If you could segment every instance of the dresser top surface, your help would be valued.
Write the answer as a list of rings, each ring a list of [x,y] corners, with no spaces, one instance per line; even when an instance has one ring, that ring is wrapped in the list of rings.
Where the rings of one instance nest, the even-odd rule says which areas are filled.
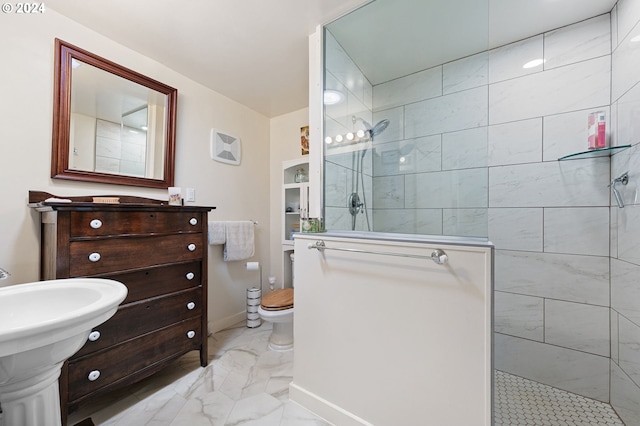
[[[29,191],[29,207],[34,208],[39,212],[51,211],[149,211],[186,212],[206,212],[217,208],[212,206],[201,206],[187,205],[183,206],[169,205],[167,201],[151,199],[142,197],[113,195],[59,197],[45,192],[33,191]],[[115,198],[119,200],[118,202],[109,203],[103,202],[93,202],[93,197],[111,198]]]

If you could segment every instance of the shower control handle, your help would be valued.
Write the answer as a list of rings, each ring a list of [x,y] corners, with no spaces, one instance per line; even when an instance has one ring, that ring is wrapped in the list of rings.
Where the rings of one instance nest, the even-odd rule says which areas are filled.
[[[442,265],[442,264],[446,264],[448,261],[448,257],[447,255],[443,250],[439,249],[435,249],[432,253],[431,255],[431,259],[436,263]]]

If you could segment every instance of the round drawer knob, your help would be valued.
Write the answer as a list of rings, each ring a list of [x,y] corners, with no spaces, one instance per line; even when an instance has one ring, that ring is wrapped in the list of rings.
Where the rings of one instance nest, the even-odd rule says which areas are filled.
[[[100,338],[101,334],[99,331],[95,330],[96,331],[92,331],[89,335],[88,340],[93,342],[94,341],[98,340]]]
[[[189,280],[192,280],[195,276],[193,272],[189,272],[186,274],[186,278]]]
[[[190,339],[194,338],[196,333],[194,332],[196,331],[191,330],[186,333],[186,334],[189,339]]]
[[[192,243],[193,244],[189,244],[187,248],[188,248],[189,251],[195,251],[196,247],[196,245]]]
[[[101,220],[95,219],[90,222],[90,224],[91,228],[95,229],[99,229],[102,225],[103,224]]]
[[[93,370],[88,374],[88,378],[90,381],[94,381],[98,379],[100,376],[100,371],[98,370]]]
[[[88,257],[91,262],[97,262],[101,259],[101,255],[99,253],[95,252],[93,253],[91,253]]]
[[[188,310],[193,310],[195,307],[196,306],[194,302],[188,302],[186,306]]]
[[[190,224],[195,226],[198,222],[196,218],[194,217],[193,219],[192,217],[189,221]]]

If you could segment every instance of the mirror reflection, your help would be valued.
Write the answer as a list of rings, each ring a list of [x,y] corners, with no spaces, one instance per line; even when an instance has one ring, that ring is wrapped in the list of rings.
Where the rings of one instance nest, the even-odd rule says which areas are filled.
[[[164,153],[164,117],[166,113],[167,96],[154,90],[104,71],[87,63],[72,59],[72,96],[71,101],[69,165],[73,169],[159,179],[163,178],[162,157]]]

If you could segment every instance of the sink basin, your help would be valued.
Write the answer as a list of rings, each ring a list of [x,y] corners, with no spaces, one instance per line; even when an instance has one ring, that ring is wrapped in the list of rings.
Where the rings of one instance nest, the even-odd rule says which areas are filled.
[[[58,380],[62,363],[76,352],[84,345],[91,330],[111,317],[127,294],[127,288],[120,282],[104,279],[75,278],[43,281],[0,288],[0,407],[2,411],[0,426],[40,425],[47,426],[60,426],[60,416]]]

